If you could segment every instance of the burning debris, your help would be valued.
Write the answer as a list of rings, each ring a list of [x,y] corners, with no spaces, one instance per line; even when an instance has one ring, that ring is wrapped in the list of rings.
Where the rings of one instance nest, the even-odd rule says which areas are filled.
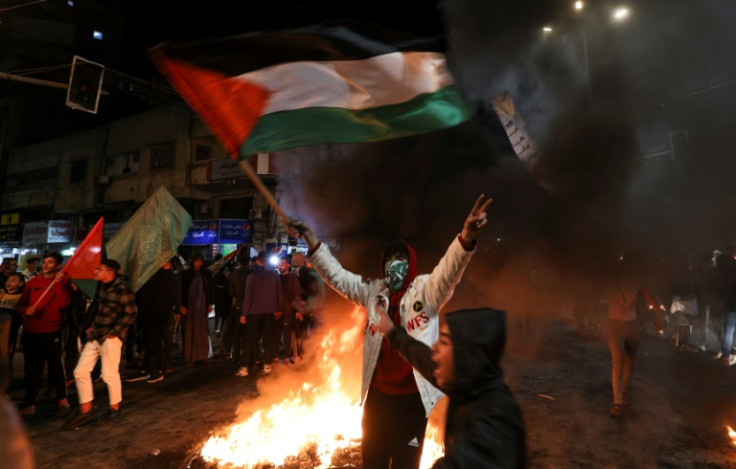
[[[305,373],[288,368],[259,382],[260,398],[253,402],[246,402],[248,417],[216,432],[204,445],[200,452],[201,458],[211,467],[262,469],[301,469],[362,468],[361,441],[361,421],[362,409],[358,402],[360,379],[346,374],[343,370],[361,370],[358,361],[362,358],[356,351],[356,345],[361,339],[364,315],[359,308],[353,308],[350,327],[343,331],[335,324],[316,348],[322,355],[315,357],[316,369]],[[437,429],[428,428],[421,467],[428,467],[443,453]],[[295,391],[293,386],[285,386],[290,390],[282,400],[274,396],[284,387],[278,380],[289,381],[291,372],[301,377],[303,383]],[[311,382],[304,380],[303,375],[312,378]],[[269,406],[266,398],[274,403]],[[425,458],[432,459],[425,464]]]

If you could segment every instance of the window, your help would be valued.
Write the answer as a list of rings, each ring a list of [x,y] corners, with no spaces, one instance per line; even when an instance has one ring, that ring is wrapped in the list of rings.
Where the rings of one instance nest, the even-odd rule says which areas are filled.
[[[207,160],[211,159],[212,151],[212,147],[205,145],[199,145],[196,146],[195,161],[200,161]]]
[[[165,168],[174,167],[175,145],[174,142],[151,147],[151,169]]]
[[[139,158],[140,152],[137,150],[132,151],[116,155],[110,155],[105,158],[105,175],[112,176],[138,172],[139,168]]]
[[[78,184],[86,182],[88,160],[78,160],[70,163],[70,167],[69,184]]]

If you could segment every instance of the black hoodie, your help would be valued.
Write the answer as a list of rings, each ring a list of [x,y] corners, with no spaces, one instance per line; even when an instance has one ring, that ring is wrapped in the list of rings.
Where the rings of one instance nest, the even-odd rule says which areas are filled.
[[[513,468],[526,467],[525,430],[519,406],[507,386],[503,383],[500,363],[505,343],[505,312],[486,308],[471,310],[463,310],[445,314],[453,344],[455,372],[455,381],[450,388],[439,388],[449,396],[445,435],[445,456],[435,463],[434,468]],[[436,366],[431,357],[431,349],[408,335],[402,328],[397,327],[387,335],[392,346],[415,368],[434,385],[438,387],[433,373]]]

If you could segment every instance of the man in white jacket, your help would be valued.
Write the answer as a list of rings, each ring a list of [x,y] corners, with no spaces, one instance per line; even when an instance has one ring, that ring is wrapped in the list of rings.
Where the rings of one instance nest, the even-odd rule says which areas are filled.
[[[363,378],[361,396],[363,403],[363,468],[368,469],[395,467],[411,469],[419,467],[427,418],[434,405],[444,395],[409,366],[371,324],[379,322],[375,308],[384,308],[394,322],[407,330],[412,337],[430,346],[437,341],[439,334],[439,312],[451,296],[474,252],[477,235],[487,223],[486,211],[491,202],[480,195],[463,225],[462,231],[452,242],[447,251],[431,274],[416,275],[416,257],[412,248],[401,240],[391,243],[383,252],[384,278],[371,280],[345,270],[331,253],[328,247],[320,242],[308,224],[294,219],[289,226],[308,242],[310,260],[324,281],[339,293],[367,310],[369,326],[365,330],[363,350]]]

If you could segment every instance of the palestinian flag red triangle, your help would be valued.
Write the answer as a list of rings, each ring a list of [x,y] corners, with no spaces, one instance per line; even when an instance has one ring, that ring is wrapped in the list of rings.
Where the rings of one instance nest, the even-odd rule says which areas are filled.
[[[221,142],[231,156],[237,157],[241,146],[253,129],[264,110],[270,94],[268,90],[260,86],[214,71],[201,68],[186,62],[166,57],[160,48],[151,52],[150,56],[166,77]]]
[[[95,270],[99,265],[102,259],[103,234],[104,218],[101,217],[89,233],[63,268],[63,271],[70,277],[71,281],[81,289],[83,293],[90,297],[94,297],[97,283],[95,279]]]

